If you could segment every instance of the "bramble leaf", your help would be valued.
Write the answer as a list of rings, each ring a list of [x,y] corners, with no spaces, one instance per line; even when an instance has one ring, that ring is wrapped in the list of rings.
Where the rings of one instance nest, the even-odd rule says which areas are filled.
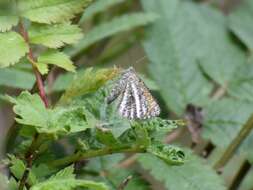
[[[81,30],[77,25],[73,25],[69,23],[61,23],[63,24],[47,25],[33,25],[29,28],[29,32],[30,42],[36,44],[41,44],[50,48],[59,48],[65,45],[66,44],[73,44],[75,43],[83,36]]]
[[[224,190],[226,189],[223,184],[222,180],[210,166],[204,164],[203,160],[198,157],[189,151],[185,151],[187,158],[186,156],[187,161],[181,166],[171,166],[167,164],[163,161],[156,157],[152,155],[145,154],[140,156],[138,160],[144,169],[149,170],[151,175],[157,180],[163,182],[166,188],[169,189],[192,190]]]
[[[28,47],[26,43],[22,37],[18,34],[15,32],[7,32],[5,33],[0,33],[0,68],[3,67],[7,67],[14,64],[18,62],[20,58],[24,56],[28,51]]]
[[[62,52],[60,52],[56,50],[48,50],[39,56],[37,62],[38,60],[39,66],[44,73],[48,71],[48,70],[45,69],[45,66],[43,66],[44,63],[44,65],[50,64],[55,65],[64,69],[68,71],[75,72],[75,66],[74,66],[72,61],[70,60],[69,56],[68,56]]]
[[[77,44],[72,47],[68,49],[66,49],[66,53],[72,57],[79,54],[82,51],[88,47],[96,42],[105,38],[113,35],[119,32],[125,31],[140,26],[146,25],[156,20],[157,19],[157,15],[150,13],[132,13],[134,14],[125,15],[118,17],[114,18],[111,22],[103,23],[97,26],[87,33]]]
[[[17,14],[16,14],[14,6],[15,2],[8,0],[10,1],[0,1],[0,32],[5,32],[9,30],[14,26],[18,24],[18,19],[19,21]]]
[[[91,0],[40,0],[35,2],[32,0],[23,0],[19,1],[19,9],[21,13],[22,16],[29,19],[34,22],[43,23],[49,24],[54,23],[64,22],[69,20],[73,18],[75,14],[79,13],[93,1]]]

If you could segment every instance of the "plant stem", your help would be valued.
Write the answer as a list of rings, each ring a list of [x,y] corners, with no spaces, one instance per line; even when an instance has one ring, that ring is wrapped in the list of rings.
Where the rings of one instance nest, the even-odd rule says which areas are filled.
[[[24,39],[28,46],[29,50],[27,57],[31,64],[36,78],[36,82],[39,92],[39,94],[46,108],[49,106],[44,87],[42,78],[36,66],[36,61],[29,43],[29,38],[28,33],[25,28],[21,20],[19,24],[19,29],[20,33]],[[33,140],[25,155],[26,163],[26,168],[20,180],[19,186],[18,188],[19,190],[23,190],[27,180],[29,176],[30,170],[32,166],[33,160],[35,159],[36,155],[36,150],[40,145],[41,135],[37,133],[36,133],[33,138]]]
[[[233,140],[229,145],[219,160],[215,163],[214,168],[217,171],[224,167],[231,158],[237,149],[241,144],[245,138],[249,135],[253,127],[253,113],[248,120],[243,126],[236,137]]]
[[[36,79],[37,86],[39,90],[39,94],[45,105],[45,107],[47,107],[49,106],[45,91],[42,78],[36,66],[36,61],[31,48],[29,44],[29,38],[28,33],[25,28],[22,22],[23,21],[20,21],[19,26],[20,34],[22,35],[28,46],[29,50],[27,57],[30,62],[31,62]]]
[[[95,150],[91,150],[84,152],[78,152],[72,155],[56,160],[49,162],[48,165],[50,167],[56,167],[70,164],[77,161],[94,157],[106,155],[116,153],[141,153],[145,152],[146,149],[144,147],[134,146],[132,147],[116,147],[114,148],[110,147],[106,147],[101,149]]]

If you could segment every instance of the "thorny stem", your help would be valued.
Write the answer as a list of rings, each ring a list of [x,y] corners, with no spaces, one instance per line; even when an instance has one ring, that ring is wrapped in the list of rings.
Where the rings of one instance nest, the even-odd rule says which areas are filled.
[[[29,51],[27,57],[30,62],[32,65],[32,66],[36,79],[37,86],[39,90],[39,94],[46,108],[49,106],[45,91],[42,78],[36,66],[36,61],[31,48],[29,44],[29,38],[28,33],[25,28],[22,22],[23,21],[20,21],[19,26],[19,31],[22,36],[27,44],[29,49]],[[36,133],[33,138],[32,142],[25,156],[26,162],[26,168],[20,180],[19,186],[18,190],[23,190],[27,180],[29,176],[30,170],[32,166],[33,160],[35,159],[36,155],[36,150],[39,145],[39,143],[41,136],[37,133]]]
[[[48,165],[50,167],[56,167],[66,165],[82,160],[99,156],[101,156],[116,153],[141,153],[145,152],[146,149],[144,147],[134,146],[132,147],[119,147],[111,148],[106,147],[101,149],[95,150],[91,150],[84,152],[78,152],[72,155],[56,160],[49,162]]]
[[[214,164],[214,168],[216,171],[220,171],[228,162],[231,158],[237,149],[241,144],[245,138],[249,135],[253,127],[253,113],[248,120],[243,126],[236,137],[233,140],[229,145],[219,160]]]

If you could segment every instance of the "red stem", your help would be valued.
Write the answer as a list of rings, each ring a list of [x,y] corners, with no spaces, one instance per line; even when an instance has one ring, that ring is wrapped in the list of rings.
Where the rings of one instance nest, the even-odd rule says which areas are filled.
[[[29,37],[27,31],[26,31],[22,22],[20,22],[19,26],[21,35],[22,35],[24,39],[28,45],[29,49],[28,55],[27,55],[30,62],[31,62],[36,79],[37,86],[39,90],[39,94],[45,105],[45,107],[47,107],[48,109],[49,104],[47,99],[44,87],[42,78],[36,66],[36,60],[34,56],[31,48],[29,44]]]

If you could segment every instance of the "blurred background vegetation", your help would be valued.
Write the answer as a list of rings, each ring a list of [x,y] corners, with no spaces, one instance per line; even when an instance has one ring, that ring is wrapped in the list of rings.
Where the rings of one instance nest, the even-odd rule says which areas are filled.
[[[77,44],[63,49],[72,59],[80,72],[88,67],[104,68],[116,66],[126,68],[133,66],[143,79],[161,105],[163,118],[177,119],[182,118],[187,119],[187,127],[175,130],[164,139],[166,143],[174,143],[187,148],[190,156],[186,165],[169,167],[152,157],[140,157],[136,162],[136,156],[130,155],[120,166],[124,168],[130,168],[121,176],[127,176],[129,171],[134,171],[138,177],[125,189],[188,190],[211,190],[226,189],[253,190],[253,171],[252,167],[253,157],[253,133],[248,130],[245,136],[237,141],[238,148],[234,149],[225,163],[216,167],[218,162],[230,145],[234,143],[236,138],[253,112],[253,59],[252,55],[253,43],[253,0],[247,0],[115,0],[98,0],[82,13],[73,19],[73,23],[79,23],[85,35]],[[32,90],[35,80],[31,66],[24,62],[11,67],[0,70],[0,94],[18,95],[23,89]],[[44,78],[47,92],[50,100],[53,104],[70,83],[75,74],[65,73],[62,69],[52,66],[51,71]],[[10,105],[1,100],[0,105],[0,141],[2,153],[2,157],[5,157],[5,150],[12,147],[13,130],[9,130],[14,122],[14,114]],[[81,172],[100,172],[109,170],[122,159],[124,155],[116,155],[90,161],[87,167]],[[111,173],[113,182],[120,175],[117,171]],[[212,168],[223,171],[217,176]],[[63,151],[68,151],[68,147],[62,142]],[[148,174],[144,169],[150,170]]]

